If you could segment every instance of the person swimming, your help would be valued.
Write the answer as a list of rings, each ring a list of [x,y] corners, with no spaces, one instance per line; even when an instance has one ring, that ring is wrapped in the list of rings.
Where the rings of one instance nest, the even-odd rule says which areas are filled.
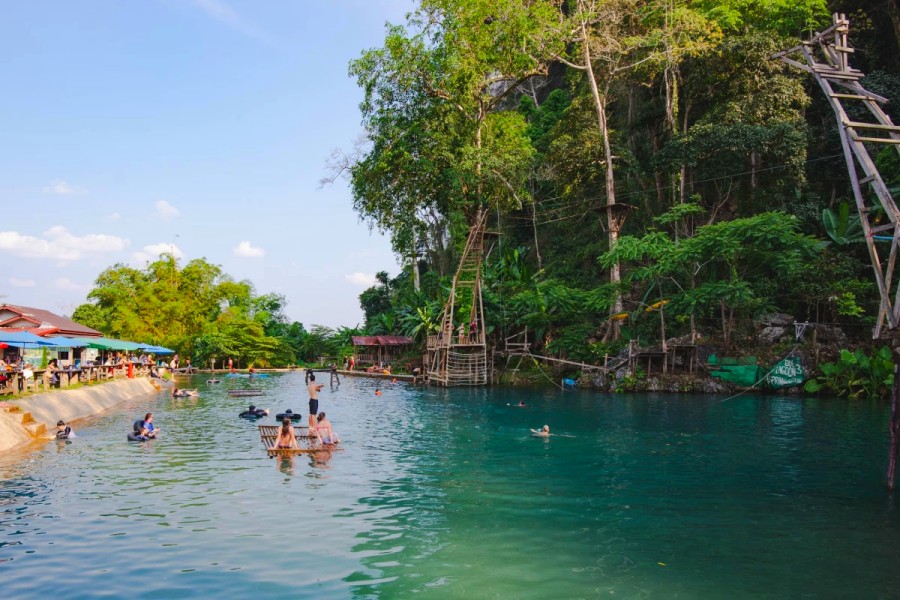
[[[551,433],[550,432],[550,428],[548,425],[544,425],[540,430],[531,429],[532,435],[539,437],[550,437]]]

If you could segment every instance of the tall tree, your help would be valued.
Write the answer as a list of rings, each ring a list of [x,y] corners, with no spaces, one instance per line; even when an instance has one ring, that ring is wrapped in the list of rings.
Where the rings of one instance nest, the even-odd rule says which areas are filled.
[[[529,197],[526,181],[532,151],[523,118],[517,112],[505,110],[518,86],[532,77],[547,73],[547,57],[557,52],[554,23],[559,2],[510,0],[424,0],[404,26],[389,26],[384,47],[367,51],[349,67],[366,94],[360,110],[372,146],[350,169],[356,210],[378,228],[391,232],[395,250],[407,256],[425,234],[431,243],[444,244],[445,228],[452,225],[455,213],[472,219],[476,205],[519,205]]]

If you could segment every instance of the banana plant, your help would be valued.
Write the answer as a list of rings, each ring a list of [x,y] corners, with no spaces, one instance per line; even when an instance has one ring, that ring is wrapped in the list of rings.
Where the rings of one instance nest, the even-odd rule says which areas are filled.
[[[863,242],[865,238],[863,232],[858,214],[850,216],[851,208],[849,203],[845,201],[838,204],[837,209],[827,208],[823,210],[822,219],[825,230],[829,237],[838,245],[845,245]]]

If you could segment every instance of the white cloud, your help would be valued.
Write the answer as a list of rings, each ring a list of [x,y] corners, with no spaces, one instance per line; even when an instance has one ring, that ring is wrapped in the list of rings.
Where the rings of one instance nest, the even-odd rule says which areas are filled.
[[[161,242],[156,244],[144,246],[142,250],[133,253],[133,261],[142,265],[145,263],[157,260],[162,253],[172,254],[176,259],[180,259],[184,258],[184,253],[176,244]]]
[[[231,250],[235,256],[256,258],[265,256],[265,250],[258,247],[253,247],[249,241],[241,241],[238,245]]]
[[[52,181],[50,185],[43,187],[43,192],[56,195],[67,195],[80,194],[85,192],[85,190],[73,186],[62,180]]]
[[[14,287],[36,287],[36,282],[32,279],[20,279],[13,277],[9,278],[9,283]]]
[[[270,46],[275,45],[271,37],[265,32],[249,21],[242,17],[222,0],[193,0],[193,4],[203,11],[207,16],[225,25],[241,34]]]
[[[89,288],[89,286],[76,283],[69,279],[70,278],[63,277],[56,279],[55,284],[57,288],[69,291],[87,291]]]
[[[106,217],[107,222],[108,221],[118,221],[122,218],[121,217],[120,213],[116,212],[114,212]]]
[[[362,287],[370,287],[376,283],[376,279],[374,274],[368,274],[360,272],[344,275],[345,280],[355,285]]]
[[[180,216],[180,211],[175,207],[163,199],[154,203],[157,215],[164,219],[170,219]]]
[[[49,258],[64,263],[78,260],[91,255],[104,255],[125,249],[130,243],[128,239],[104,234],[90,234],[83,236],[72,235],[65,227],[58,225],[43,232],[42,237],[26,235],[13,231],[0,231],[0,252],[5,252],[20,257],[42,259]]]

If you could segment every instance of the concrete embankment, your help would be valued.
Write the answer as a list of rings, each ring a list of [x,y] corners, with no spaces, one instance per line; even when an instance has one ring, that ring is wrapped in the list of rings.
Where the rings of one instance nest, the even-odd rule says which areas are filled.
[[[44,423],[48,432],[55,431],[56,422],[61,419],[69,422],[95,415],[121,403],[137,398],[157,393],[157,390],[148,378],[138,378],[113,381],[97,385],[70,390],[53,391],[20,399],[9,400],[8,404],[17,406],[22,414],[29,412],[35,423]],[[35,439],[16,415],[0,411],[0,452],[31,441]]]

